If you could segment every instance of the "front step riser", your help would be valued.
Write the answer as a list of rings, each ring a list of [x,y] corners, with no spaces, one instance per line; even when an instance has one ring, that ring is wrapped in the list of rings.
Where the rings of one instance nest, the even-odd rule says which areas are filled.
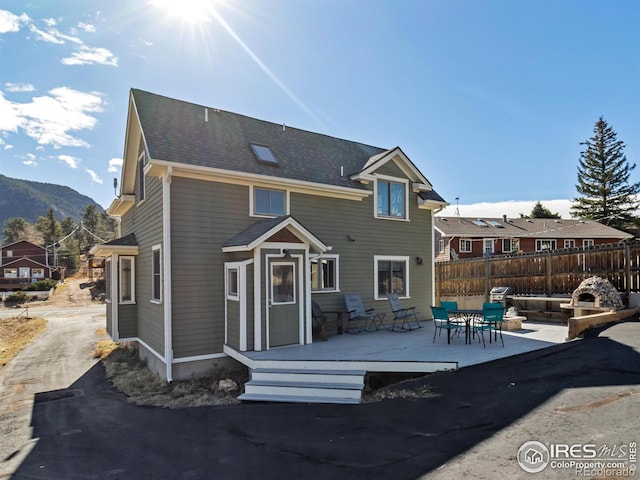
[[[361,399],[361,390],[353,390],[322,388],[290,387],[285,385],[279,386],[272,386],[252,385],[248,382],[245,386],[245,393],[250,394],[257,394],[289,396],[312,397],[323,397],[341,398],[357,400]]]
[[[252,380],[289,382],[305,382],[328,383],[334,383],[355,384],[363,382],[363,375],[342,375],[320,374],[288,373],[267,373],[253,372],[251,376]]]

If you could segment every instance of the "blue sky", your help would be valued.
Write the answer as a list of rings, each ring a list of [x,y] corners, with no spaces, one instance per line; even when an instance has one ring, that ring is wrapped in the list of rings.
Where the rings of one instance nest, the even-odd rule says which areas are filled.
[[[120,176],[129,91],[131,87],[325,134],[387,148],[399,145],[433,184],[436,190],[455,207],[457,196],[462,216],[495,216],[530,212],[530,202],[573,199],[581,141],[588,139],[599,116],[603,116],[626,144],[627,160],[640,163],[640,2],[633,0],[321,0],[163,1],[133,0],[1,0],[0,5],[0,173],[19,178],[68,185],[107,207],[114,198],[113,179]],[[484,215],[473,213],[471,204],[487,202]],[[559,203],[550,203],[550,210],[565,212]],[[632,181],[640,180],[640,171],[634,171]],[[493,215],[489,205],[501,206]]]

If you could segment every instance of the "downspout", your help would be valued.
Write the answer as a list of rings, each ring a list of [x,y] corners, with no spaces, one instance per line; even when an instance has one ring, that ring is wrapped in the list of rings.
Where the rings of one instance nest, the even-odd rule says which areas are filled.
[[[169,383],[173,380],[172,375],[173,352],[172,343],[172,299],[171,295],[172,291],[171,260],[171,206],[170,187],[171,183],[172,167],[168,167],[166,174],[162,177],[163,209],[163,257],[162,261],[163,269],[163,306],[165,345],[164,355],[166,364],[166,378]]]

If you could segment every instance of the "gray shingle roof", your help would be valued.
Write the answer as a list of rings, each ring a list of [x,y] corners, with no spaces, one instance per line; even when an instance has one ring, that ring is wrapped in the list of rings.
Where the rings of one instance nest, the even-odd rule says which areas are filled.
[[[126,236],[115,239],[105,243],[104,245],[113,246],[138,246],[136,238],[134,233],[131,233]]]
[[[290,216],[283,216],[275,218],[259,220],[252,224],[240,233],[223,244],[222,248],[228,247],[248,245],[255,240],[259,238],[278,225],[286,220]]]
[[[383,153],[385,149],[294,128],[233,113],[165,97],[136,89],[131,90],[151,158],[187,164],[277,177],[350,188],[363,189],[368,188],[348,176],[360,172],[370,157]],[[278,160],[278,165],[268,165],[257,160],[250,146],[252,143],[269,147]],[[444,200],[434,192],[430,192],[431,199]],[[205,122],[205,108],[209,120]]]
[[[585,221],[573,219],[544,219],[536,218],[532,219],[514,218],[506,221],[502,218],[484,218],[446,217],[435,217],[434,226],[446,236],[484,237],[488,238],[499,237],[563,238],[616,238],[621,239],[632,238],[632,235],[593,221]],[[472,222],[481,220],[488,226],[478,226]],[[501,227],[492,226],[486,222],[497,222]]]

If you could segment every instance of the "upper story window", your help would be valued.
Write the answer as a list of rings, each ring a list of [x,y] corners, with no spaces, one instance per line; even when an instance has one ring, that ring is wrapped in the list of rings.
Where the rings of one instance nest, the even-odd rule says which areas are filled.
[[[472,252],[472,241],[469,239],[460,239],[459,244],[459,248],[460,252],[468,253]]]
[[[392,179],[384,177],[380,177],[376,182],[376,218],[401,219],[408,219],[407,209],[408,201],[408,182],[400,179]]]
[[[5,251],[6,253],[6,257],[13,257],[13,250],[7,250]]]
[[[250,144],[252,150],[258,161],[267,164],[274,165],[278,165],[278,161],[277,159],[269,147],[261,145],[254,144]]]
[[[253,200],[252,204],[253,210],[251,214],[261,216],[284,216],[287,212],[287,192],[282,190],[275,190],[255,187],[252,189],[253,195]]]

